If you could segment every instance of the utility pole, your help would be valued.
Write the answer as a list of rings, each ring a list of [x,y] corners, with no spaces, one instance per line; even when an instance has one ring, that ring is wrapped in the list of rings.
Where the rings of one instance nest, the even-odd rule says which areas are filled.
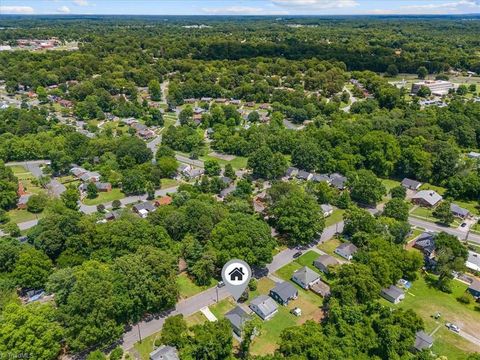
[[[140,330],[140,325],[139,327],[140,322],[137,322],[138,333],[139,337],[139,342],[142,343],[141,333]]]
[[[218,304],[219,300],[218,287],[218,286],[217,284],[216,289],[216,301]]]

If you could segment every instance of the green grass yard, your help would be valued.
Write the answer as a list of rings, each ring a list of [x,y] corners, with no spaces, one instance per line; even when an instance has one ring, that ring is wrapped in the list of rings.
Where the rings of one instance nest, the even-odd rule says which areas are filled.
[[[198,286],[190,279],[186,273],[182,273],[177,277],[177,281],[179,288],[180,298],[184,299],[190,297],[199,293],[207,289],[216,285],[217,281],[212,278],[210,284],[203,286]]]
[[[123,199],[126,195],[120,190],[122,189],[114,188],[109,192],[98,192],[98,196],[97,197],[93,199],[88,199],[86,196],[83,200],[84,205],[96,205],[117,200]]]
[[[340,245],[342,244],[341,240],[337,238],[333,238],[329,240],[318,245],[317,247],[321,250],[328,254],[333,256],[339,259],[346,260],[335,254],[334,250]]]
[[[444,293],[430,286],[426,281],[424,277],[421,277],[414,282],[412,287],[408,292],[404,301],[397,305],[393,305],[387,302],[382,300],[382,303],[388,306],[414,310],[424,321],[426,333],[430,333],[440,325],[439,331],[433,336],[435,341],[432,351],[439,355],[446,355],[450,359],[465,359],[468,352],[480,352],[480,348],[462,338],[458,335],[446,329],[444,323],[449,322],[454,323],[466,332],[473,335],[480,334],[480,312],[475,309],[475,304],[465,305],[460,303],[455,299],[464,293],[468,286],[458,281],[452,281],[452,294]],[[441,312],[441,317],[437,322],[432,316],[438,312]]]
[[[7,212],[10,219],[10,221],[18,224],[24,222],[42,218],[44,216],[43,213],[35,214],[27,211],[27,210],[14,209]]]
[[[388,192],[393,188],[398,186],[402,183],[400,181],[389,179],[381,179],[382,184],[384,185]]]
[[[335,209],[332,214],[326,218],[325,219],[325,226],[327,227],[339,222],[343,220],[343,215],[345,211],[346,210],[340,209]]]
[[[138,357],[134,356],[137,354],[138,355],[140,360],[149,360],[149,354],[154,350],[154,346],[156,338],[160,336],[160,332],[155,334],[154,334],[143,339],[142,342],[138,342],[134,345],[133,349],[129,351],[133,356],[134,359]]]
[[[437,192],[438,194],[443,195],[446,191],[447,190],[443,187],[432,185],[428,183],[424,183],[420,188],[420,190],[433,190]]]

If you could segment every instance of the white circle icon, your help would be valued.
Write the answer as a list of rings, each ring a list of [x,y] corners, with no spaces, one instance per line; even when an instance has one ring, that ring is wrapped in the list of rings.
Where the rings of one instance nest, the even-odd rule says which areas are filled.
[[[231,285],[238,286],[244,284],[249,280],[250,276],[249,269],[243,264],[239,262],[233,262],[228,264],[225,269],[223,274],[224,279]]]

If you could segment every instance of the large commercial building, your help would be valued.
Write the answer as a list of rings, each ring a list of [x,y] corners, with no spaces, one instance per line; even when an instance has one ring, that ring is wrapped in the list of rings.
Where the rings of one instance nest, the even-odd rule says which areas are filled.
[[[425,80],[412,84],[411,94],[417,94],[421,87],[424,86],[430,89],[430,90],[433,95],[442,96],[448,94],[450,89],[455,89],[454,84],[448,81],[440,80]]]

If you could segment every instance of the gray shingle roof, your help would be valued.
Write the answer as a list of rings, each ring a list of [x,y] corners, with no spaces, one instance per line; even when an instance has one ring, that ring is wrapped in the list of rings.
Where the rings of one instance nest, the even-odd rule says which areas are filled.
[[[179,356],[176,348],[171,346],[162,345],[157,349],[152,352],[151,352],[149,356],[150,360],[179,360]]]
[[[396,299],[403,295],[404,295],[404,291],[396,286],[394,285],[392,285],[388,288],[386,288],[382,289],[382,293],[383,293],[389,296],[394,299]]]
[[[287,282],[283,282],[278,284],[272,289],[270,291],[275,293],[281,298],[283,302],[288,302],[288,300],[293,298],[297,295],[298,291],[297,290],[291,283]]]
[[[317,273],[306,266],[305,266],[294,272],[292,279],[297,279],[303,283],[304,284],[308,284],[316,280],[320,277]]]
[[[270,297],[266,295],[259,295],[259,296],[253,299],[250,304],[256,306],[259,310],[260,312],[266,316],[276,311],[278,307],[274,300]]]
[[[427,334],[423,331],[419,331],[416,333],[416,337],[414,347],[415,349],[420,351],[431,347],[433,343],[433,338]]]
[[[322,265],[325,267],[338,265],[339,264],[338,260],[334,258],[334,257],[327,254],[326,254],[319,256],[314,262],[314,266],[319,267],[317,266]]]
[[[453,214],[456,215],[464,217],[468,216],[470,214],[468,210],[461,207],[456,204],[452,203],[450,206],[450,209]]]
[[[138,211],[142,210],[146,210],[146,211],[150,212],[155,210],[155,206],[149,202],[142,202],[144,203],[137,204],[133,206],[134,210]]]
[[[331,185],[341,190],[345,188],[345,183],[347,182],[347,178],[344,176],[338,173],[334,173],[330,175],[330,181]]]
[[[443,199],[442,196],[433,190],[420,190],[414,197],[413,195],[413,199],[422,199],[430,205],[433,206],[435,205]]]
[[[229,320],[232,325],[238,329],[242,329],[244,323],[250,319],[250,315],[243,309],[239,306],[237,306],[225,314],[225,318]]]
[[[402,181],[401,185],[404,187],[411,189],[419,189],[417,188],[421,186],[421,183],[415,180],[410,179],[408,178],[404,178]]]

